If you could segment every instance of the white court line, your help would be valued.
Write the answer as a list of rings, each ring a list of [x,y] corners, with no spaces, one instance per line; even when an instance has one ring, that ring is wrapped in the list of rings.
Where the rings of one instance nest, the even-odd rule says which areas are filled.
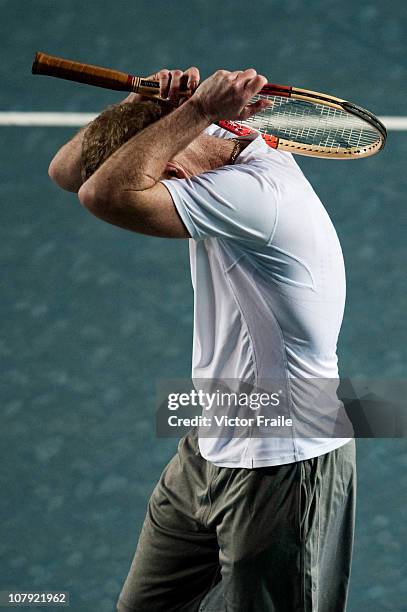
[[[86,124],[95,118],[96,114],[92,113],[60,112],[0,112],[0,126],[54,126],[58,127],[81,126]],[[407,116],[381,116],[379,118],[384,124],[389,131],[402,131],[407,130]]]
[[[407,130],[407,116],[381,116],[379,118],[385,126],[387,130],[392,131],[402,131]]]
[[[71,126],[80,126],[84,125],[92,120],[96,117],[95,113],[58,112],[0,112],[0,125],[7,126],[56,126],[60,127]]]

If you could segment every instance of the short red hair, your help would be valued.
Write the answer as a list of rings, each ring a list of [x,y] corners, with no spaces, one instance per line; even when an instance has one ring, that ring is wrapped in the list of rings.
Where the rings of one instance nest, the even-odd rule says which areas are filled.
[[[90,123],[84,132],[82,147],[81,170],[83,183],[103,164],[106,159],[137,133],[160,118],[164,113],[164,108],[154,101],[137,101],[118,104],[109,107]]]

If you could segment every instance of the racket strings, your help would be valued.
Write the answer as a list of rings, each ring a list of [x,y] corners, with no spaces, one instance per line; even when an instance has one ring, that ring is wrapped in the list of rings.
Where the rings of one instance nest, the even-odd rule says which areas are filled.
[[[256,95],[252,101],[262,98],[266,98],[272,101],[273,105],[244,121],[242,123],[257,130],[262,133],[271,133],[280,138],[318,147],[322,146],[337,150],[370,147],[379,141],[380,137],[376,129],[361,118],[342,110],[321,104],[277,96],[266,95]]]

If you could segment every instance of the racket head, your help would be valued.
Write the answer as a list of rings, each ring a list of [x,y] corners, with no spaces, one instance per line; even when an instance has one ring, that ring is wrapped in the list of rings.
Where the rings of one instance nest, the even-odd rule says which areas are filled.
[[[350,102],[321,93],[303,89],[268,83],[251,101],[263,98],[270,100],[272,105],[244,121],[239,122],[221,121],[219,125],[238,135],[245,135],[242,131],[259,132],[269,146],[297,154],[334,159],[353,159],[366,157],[376,154],[384,147],[387,135],[385,126],[373,113]]]

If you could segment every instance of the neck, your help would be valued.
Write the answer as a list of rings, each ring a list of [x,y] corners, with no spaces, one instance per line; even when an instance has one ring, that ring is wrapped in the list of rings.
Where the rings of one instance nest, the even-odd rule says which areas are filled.
[[[187,149],[182,152],[182,164],[185,170],[192,176],[230,164],[232,155],[235,147],[236,142],[229,139],[223,139],[205,134],[202,134],[192,142]]]

